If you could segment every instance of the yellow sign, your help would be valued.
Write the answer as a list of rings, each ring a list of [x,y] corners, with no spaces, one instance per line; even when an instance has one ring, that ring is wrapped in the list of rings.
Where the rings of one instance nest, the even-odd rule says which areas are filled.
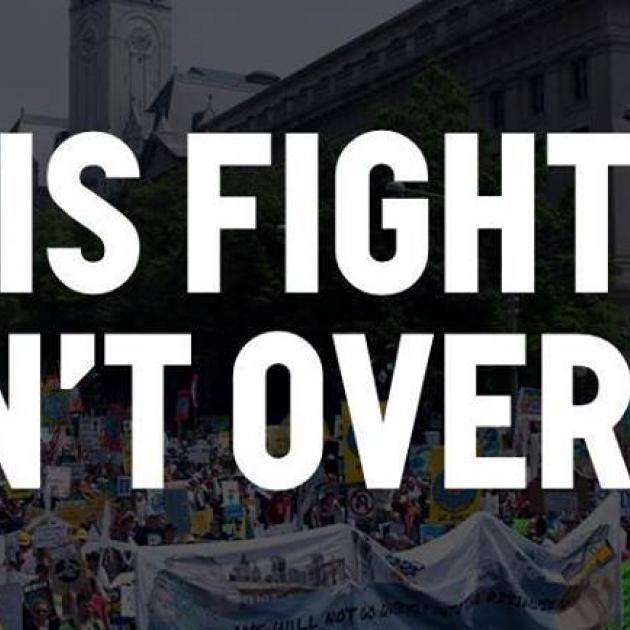
[[[275,425],[267,427],[267,446],[269,454],[275,457],[283,457],[289,451],[289,430],[287,426],[281,425]]]
[[[434,448],[431,453],[431,498],[429,520],[436,523],[459,523],[481,509],[481,493],[476,490],[446,490],[444,484],[444,448]]]
[[[8,499],[14,501],[30,501],[34,496],[34,492],[29,490],[13,490],[8,485],[4,488]]]
[[[364,479],[355,435],[348,403],[343,401],[341,411],[341,430],[342,452],[344,458],[345,476],[345,483],[352,484],[363,483]],[[380,401],[381,414],[384,414],[386,407],[386,402]]]
[[[131,445],[130,436],[125,435],[125,439],[123,451],[123,470],[126,476],[131,475],[132,471],[132,449]]]
[[[219,434],[219,449],[222,451],[229,451],[231,444],[231,431],[221,431]]]
[[[55,512],[56,516],[76,528],[83,527],[92,522],[101,518],[103,514],[106,501],[104,495],[89,501],[68,501],[58,503]]]
[[[347,402],[343,402],[341,412],[341,426],[342,452],[344,460],[345,478],[346,484],[353,484],[362,483],[364,479],[359,456],[349,408]]]
[[[203,536],[209,532],[213,519],[213,512],[212,508],[208,507],[206,509],[191,513],[191,534],[196,537],[199,538]]]

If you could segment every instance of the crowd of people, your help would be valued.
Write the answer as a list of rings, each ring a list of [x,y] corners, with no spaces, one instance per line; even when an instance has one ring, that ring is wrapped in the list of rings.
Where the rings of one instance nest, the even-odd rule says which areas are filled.
[[[452,511],[452,519],[435,510],[442,489],[436,486],[435,471],[431,470],[431,453],[440,447],[435,431],[431,431],[430,443],[412,445],[402,484],[396,491],[367,491],[362,484],[352,483],[347,474],[348,436],[342,426],[328,432],[321,467],[309,482],[293,492],[270,492],[252,485],[238,470],[231,454],[229,418],[198,417],[179,424],[165,436],[165,491],[136,491],[131,488],[130,428],[129,409],[111,404],[98,415],[85,408],[78,397],[53,390],[46,393],[44,407],[45,426],[42,435],[43,486],[39,492],[17,492],[4,483],[0,492],[0,562],[5,593],[20,593],[25,628],[97,629],[134,627],[134,549],[138,546],[190,544],[264,537],[341,523],[363,530],[390,551],[401,551],[432,540],[477,510],[487,510],[523,535],[541,543],[560,540],[594,504],[595,495],[590,487],[586,503],[569,492],[553,497],[551,502],[534,492],[449,493],[444,505]],[[285,448],[289,429],[286,422],[270,429],[270,451]]]

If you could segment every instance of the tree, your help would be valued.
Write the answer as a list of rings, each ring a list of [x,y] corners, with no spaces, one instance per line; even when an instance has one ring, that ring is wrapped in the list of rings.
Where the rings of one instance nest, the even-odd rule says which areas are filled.
[[[283,167],[226,170],[224,193],[258,196],[258,230],[225,234],[223,240],[223,290],[221,295],[188,295],[186,291],[186,172],[180,168],[156,181],[130,185],[120,190],[112,201],[136,224],[142,242],[141,263],[131,280],[120,290],[99,298],[78,296],[63,287],[52,275],[45,260],[44,245],[82,244],[87,255],[99,257],[99,243],[92,235],[52,208],[41,212],[37,218],[36,297],[2,301],[7,321],[22,329],[32,328],[56,333],[70,330],[160,332],[193,332],[197,366],[209,375],[212,400],[221,408],[228,406],[231,366],[238,350],[253,336],[264,331],[282,329],[300,333],[318,349],[327,371],[331,404],[341,395],[330,334],[336,332],[366,332],[378,367],[392,362],[400,332],[436,332],[436,346],[425,388],[427,397],[442,398],[440,332],[509,332],[515,322],[510,297],[500,294],[498,244],[496,237],[483,235],[480,247],[480,294],[467,296],[444,295],[443,284],[443,205],[439,197],[444,192],[444,133],[470,131],[466,94],[448,73],[434,66],[421,71],[407,101],[398,107],[381,107],[374,115],[374,128],[392,129],[409,137],[421,147],[429,166],[430,180],[426,190],[431,193],[430,262],[418,284],[401,294],[386,298],[364,295],[349,284],[336,267],[334,252],[334,168],[341,146],[323,141],[320,165],[320,292],[316,295],[284,295],[284,222]],[[540,374],[536,354],[540,333],[566,331],[598,334],[625,348],[625,316],[612,298],[605,296],[582,296],[573,294],[573,216],[570,192],[565,201],[556,207],[539,198],[537,204],[538,265],[536,295],[521,297],[516,329],[528,333],[532,358],[522,374],[523,381],[535,385]],[[393,255],[395,242],[380,226],[380,205],[392,176],[388,169],[378,168],[372,178],[373,255],[383,258]],[[486,194],[498,194],[500,187],[496,137],[482,131],[480,157],[480,191]],[[503,387],[507,379],[500,375],[488,384]],[[544,170],[539,172],[539,190],[544,189]]]

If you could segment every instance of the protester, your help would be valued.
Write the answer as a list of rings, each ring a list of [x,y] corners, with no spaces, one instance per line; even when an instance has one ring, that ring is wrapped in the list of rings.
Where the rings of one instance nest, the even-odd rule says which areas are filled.
[[[44,457],[44,484],[41,492],[27,493],[13,492],[5,482],[0,489],[0,535],[4,540],[6,572],[24,588],[24,628],[102,629],[135,627],[132,598],[134,580],[133,559],[136,546],[192,545],[214,541],[233,541],[284,534],[306,529],[348,524],[372,537],[393,553],[406,550],[439,536],[478,510],[490,512],[521,534],[539,543],[561,540],[580,520],[579,508],[561,495],[548,505],[532,492],[447,493],[446,507],[461,505],[454,512],[440,511],[431,454],[440,450],[440,431],[426,431],[426,441],[412,446],[401,486],[397,491],[368,492],[347,466],[351,454],[343,430],[338,427],[327,438],[322,465],[312,479],[293,492],[269,492],[251,485],[238,470],[230,452],[230,422],[223,418],[196,418],[167,430],[165,440],[165,491],[131,491],[129,407],[100,400],[83,404],[81,413],[57,412],[53,419],[45,398],[42,449]],[[271,432],[278,442],[288,441],[288,426],[285,421]],[[431,409],[432,427],[441,425],[436,409]],[[59,401],[60,391],[50,393]]]

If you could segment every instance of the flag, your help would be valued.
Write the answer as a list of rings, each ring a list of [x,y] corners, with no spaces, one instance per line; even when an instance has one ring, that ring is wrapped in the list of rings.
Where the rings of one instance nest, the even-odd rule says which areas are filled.
[[[71,414],[79,414],[84,412],[84,406],[82,400],[80,389],[76,386],[70,393],[69,407],[68,409]]]
[[[58,374],[51,373],[44,376],[42,387],[43,393],[46,394],[56,391],[60,389],[60,380]]]
[[[177,392],[177,397],[175,415],[175,422],[179,424],[187,421],[190,419],[191,405],[191,392],[187,389],[182,389]]]
[[[199,374],[194,372],[192,379],[190,389],[190,394],[193,407],[196,409],[199,407],[198,400],[198,390]]]

